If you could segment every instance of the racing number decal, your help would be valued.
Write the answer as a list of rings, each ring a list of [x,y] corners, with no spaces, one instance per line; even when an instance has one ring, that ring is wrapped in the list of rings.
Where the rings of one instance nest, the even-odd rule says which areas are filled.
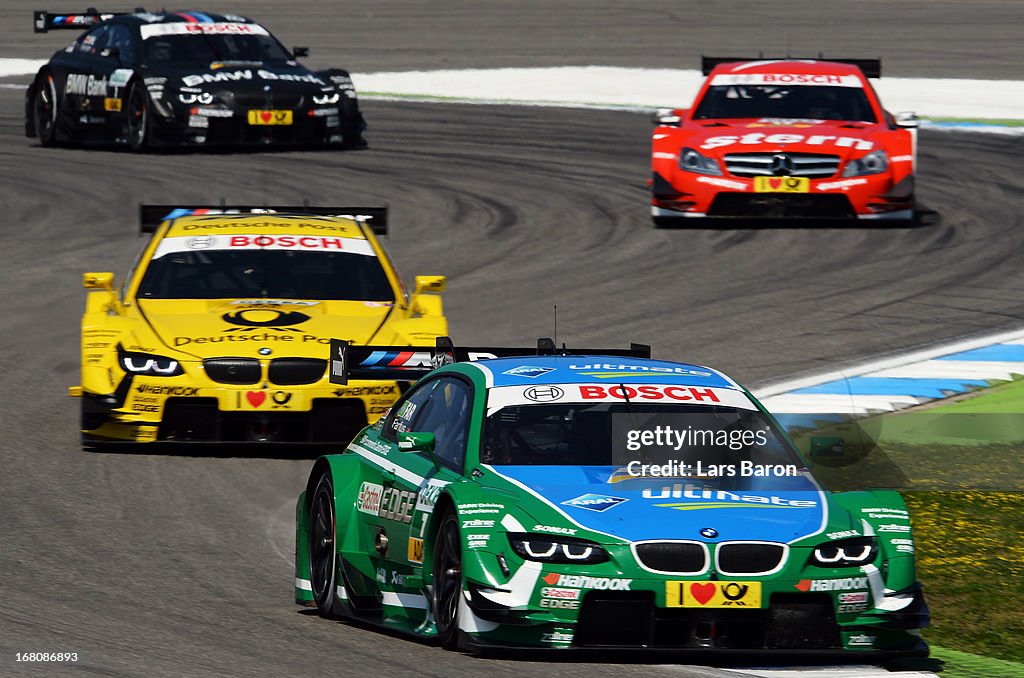
[[[667,581],[666,586],[666,607],[707,608],[761,608],[761,582],[751,581],[742,582],[730,581],[709,581],[705,582],[689,581]]]
[[[792,176],[780,177],[759,176],[754,178],[754,192],[809,193],[809,178],[805,177],[796,177]]]

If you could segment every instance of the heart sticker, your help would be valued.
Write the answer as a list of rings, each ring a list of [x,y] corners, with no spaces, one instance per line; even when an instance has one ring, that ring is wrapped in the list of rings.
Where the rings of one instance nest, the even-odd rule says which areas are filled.
[[[703,605],[709,602],[714,597],[716,590],[714,583],[693,583],[690,587],[690,591],[692,596],[699,604]]]

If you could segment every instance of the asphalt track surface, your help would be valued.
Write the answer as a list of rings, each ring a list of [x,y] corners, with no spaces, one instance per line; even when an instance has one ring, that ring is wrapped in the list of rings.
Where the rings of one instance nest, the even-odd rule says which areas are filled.
[[[311,463],[293,458],[87,453],[77,447],[77,403],[64,394],[77,380],[82,271],[126,270],[142,242],[135,234],[136,203],[215,200],[357,204],[390,203],[393,232],[388,245],[404,274],[448,274],[447,313],[458,342],[528,344],[553,332],[553,305],[558,305],[558,338],[575,346],[650,341],[657,356],[712,364],[753,385],[951,338],[1019,326],[1024,315],[1024,226],[1019,210],[1024,184],[1019,168],[1024,139],[923,132],[919,188],[927,224],[914,228],[652,230],[645,208],[649,122],[637,113],[515,107],[365,102],[371,149],[363,152],[189,153],[142,157],[112,150],[41,149],[21,135],[21,91],[0,88],[0,204],[3,208],[0,280],[4,304],[0,346],[0,675],[83,673],[94,675],[417,675],[713,675],[711,670],[662,664],[536,663],[543,658],[479,659],[306,613],[292,605],[292,507]],[[344,3],[297,3],[309,12],[263,0],[243,5],[291,44],[310,44],[319,63],[337,62],[358,72],[423,68],[587,64],[691,68],[699,52],[747,52],[748,45],[818,51],[823,44],[852,54],[881,53],[896,75],[1016,77],[1024,42],[1003,38],[1021,9],[1011,2],[843,3],[713,3],[716,15],[694,3],[536,2]],[[0,9],[0,56],[44,57],[72,36],[28,34],[30,3],[18,0]],[[78,652],[75,666],[14,664],[15,652]]]

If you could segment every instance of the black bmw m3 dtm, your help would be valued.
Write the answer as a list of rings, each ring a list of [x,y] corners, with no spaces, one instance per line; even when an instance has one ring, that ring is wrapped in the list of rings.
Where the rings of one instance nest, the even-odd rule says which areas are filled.
[[[159,146],[286,144],[358,148],[366,145],[362,133],[365,128],[352,80],[344,69],[310,70],[295,59],[309,54],[307,48],[286,49],[267,29],[245,17],[195,12],[164,12],[104,13],[91,9],[79,14],[34,13],[35,32],[66,29],[83,31],[72,44],[56,52],[27,89],[25,104],[25,132],[45,146],[68,142],[93,141],[123,143],[138,151]]]

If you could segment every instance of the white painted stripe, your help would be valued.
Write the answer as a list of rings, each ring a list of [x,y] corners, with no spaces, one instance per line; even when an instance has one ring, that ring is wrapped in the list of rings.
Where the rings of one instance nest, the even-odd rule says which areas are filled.
[[[643,69],[597,66],[576,67],[480,69],[367,73],[356,76],[356,85],[361,93],[397,94],[511,102],[573,105],[586,103],[654,108],[690,106],[703,78],[698,70],[666,69]],[[992,87],[992,81],[961,79],[885,78],[872,82],[888,110],[914,110],[921,114],[936,117],[950,117],[1024,119],[1024,81],[999,81],[999,87]]]
[[[36,74],[41,67],[45,65],[49,61],[45,60],[15,58],[0,58],[0,77],[4,77]]]
[[[393,473],[398,477],[408,482],[418,486],[425,482],[425,477],[418,475],[399,466],[395,463],[390,461],[386,458],[371,451],[357,444],[351,443],[348,448],[372,463],[382,468],[384,471]]]
[[[307,591],[311,591],[312,590],[310,581],[305,579],[297,578],[295,580],[295,588]]]
[[[753,390],[754,394],[760,399],[829,382],[908,365],[948,355],[1001,343],[1014,343],[1024,340],[1024,330],[1019,329],[977,338],[958,341],[919,351],[864,363],[844,369],[767,385]]]
[[[397,606],[409,609],[427,609],[428,603],[425,597],[421,594],[398,593],[386,591],[381,591],[383,605]]]
[[[824,413],[847,414],[863,414],[870,410],[887,411],[913,406],[927,401],[929,399],[900,395],[868,395],[828,394],[783,394],[761,399],[762,404],[771,412],[780,413]]]
[[[863,376],[889,378],[957,378],[1003,380],[1010,380],[1015,375],[1024,375],[1024,362],[965,361],[945,360],[932,360],[870,373]]]

